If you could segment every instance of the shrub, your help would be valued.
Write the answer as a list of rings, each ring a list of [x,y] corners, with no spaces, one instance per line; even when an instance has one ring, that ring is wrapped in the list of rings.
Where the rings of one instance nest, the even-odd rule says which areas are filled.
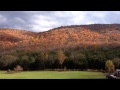
[[[23,68],[19,65],[17,65],[14,69],[14,71],[23,71]]]

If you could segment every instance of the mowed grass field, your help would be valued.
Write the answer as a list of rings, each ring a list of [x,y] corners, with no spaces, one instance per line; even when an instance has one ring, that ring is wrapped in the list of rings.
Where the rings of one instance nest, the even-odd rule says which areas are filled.
[[[20,72],[9,74],[6,73],[6,71],[0,71],[0,79],[105,79],[105,74],[101,72],[95,72],[81,71],[26,71]]]

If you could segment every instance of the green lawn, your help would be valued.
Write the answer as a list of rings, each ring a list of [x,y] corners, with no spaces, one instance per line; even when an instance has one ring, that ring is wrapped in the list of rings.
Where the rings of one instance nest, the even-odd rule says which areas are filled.
[[[105,74],[100,72],[95,72],[81,71],[60,71],[62,72],[58,71],[27,71],[10,74],[6,74],[5,72],[7,71],[0,71],[0,79],[105,79]]]

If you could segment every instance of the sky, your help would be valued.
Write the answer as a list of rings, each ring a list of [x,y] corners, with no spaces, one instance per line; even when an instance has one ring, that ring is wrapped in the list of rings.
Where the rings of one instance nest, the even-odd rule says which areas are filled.
[[[35,32],[39,32],[48,31],[48,30],[62,26],[74,25],[78,25],[95,24],[107,24],[120,23],[120,11],[0,11],[0,28],[13,28],[26,30]]]

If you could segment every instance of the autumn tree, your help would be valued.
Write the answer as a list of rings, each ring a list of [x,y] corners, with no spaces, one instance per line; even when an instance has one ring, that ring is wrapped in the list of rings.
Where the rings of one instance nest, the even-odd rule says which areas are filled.
[[[66,57],[63,52],[64,51],[60,50],[58,51],[57,52],[57,59],[59,62],[61,66],[61,70],[62,69],[62,65]]]
[[[105,64],[105,68],[109,73],[113,73],[115,68],[115,67],[112,61],[111,60],[107,60]]]

